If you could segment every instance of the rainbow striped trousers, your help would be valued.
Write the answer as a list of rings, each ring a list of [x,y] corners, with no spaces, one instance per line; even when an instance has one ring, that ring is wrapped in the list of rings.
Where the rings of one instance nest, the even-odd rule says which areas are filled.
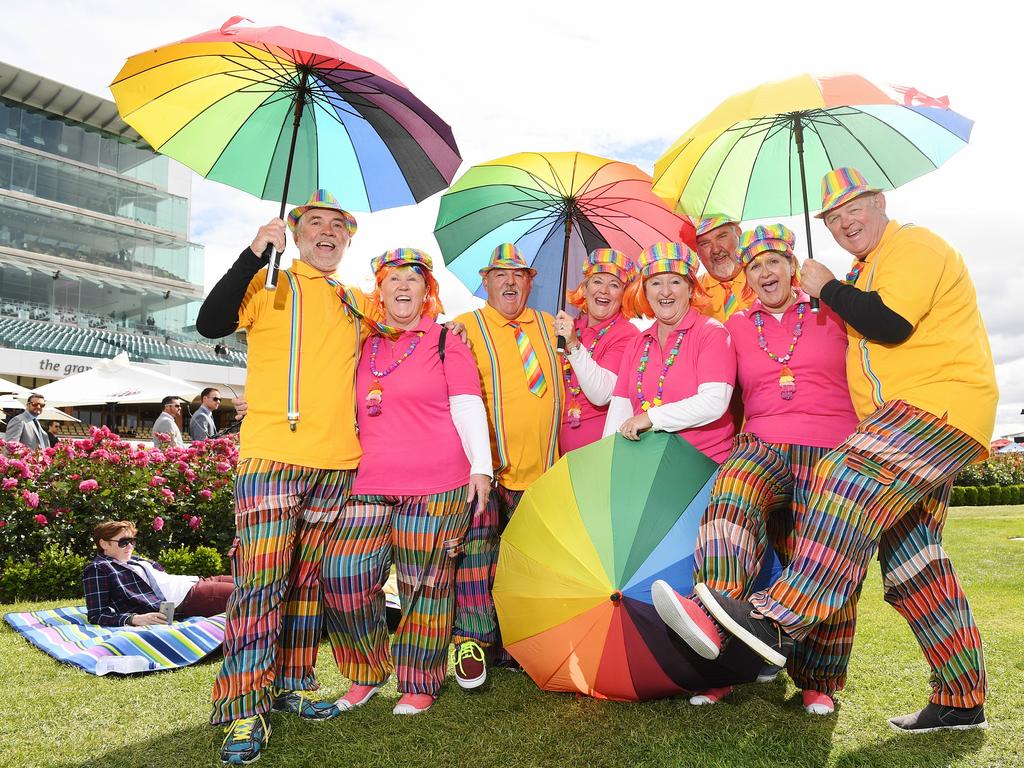
[[[732,451],[719,470],[708,508],[702,519],[695,550],[695,580],[737,598],[749,598],[768,546],[772,546],[784,566],[791,562],[795,545],[806,524],[808,498],[816,464],[831,449],[808,446],[766,443],[748,432],[735,437]],[[840,609],[819,623],[796,645],[787,662],[788,674],[800,688],[831,694],[843,688],[855,629],[858,588]]]
[[[234,482],[236,538],[231,559],[235,588],[227,603],[223,665],[214,683],[212,725],[270,712],[272,703],[271,686],[292,690],[316,690],[315,661],[322,632],[321,609],[321,569],[323,556],[354,478],[354,470],[323,470],[258,459],[241,459]],[[338,633],[330,632],[334,644]]]
[[[500,644],[499,628],[491,592],[497,567],[499,539],[525,491],[508,489],[500,485],[494,485],[484,512],[473,519],[466,537],[463,553],[456,572],[453,642],[472,639],[484,646]]]
[[[444,493],[414,496],[358,495],[351,497],[338,523],[339,534],[325,560],[326,599],[340,622],[340,642],[333,649],[340,672],[358,685],[382,684],[395,670],[399,692],[438,695],[444,679],[452,625],[455,559],[447,554],[446,542],[459,542],[465,536],[471,515],[466,485]],[[390,651],[383,589],[393,561],[396,568],[403,616]]]
[[[942,548],[942,534],[952,482],[959,470],[985,454],[985,447],[940,418],[901,401],[891,401],[863,420],[851,437],[817,463],[807,504],[810,510],[795,546],[792,560],[771,588],[751,596],[750,601],[762,614],[778,622],[796,641],[808,637],[814,626],[836,613],[853,597],[862,584],[868,564],[877,551],[882,570],[885,598],[908,622],[931,668],[932,702],[945,706],[972,707],[985,701],[986,681],[981,639],[954,568]]]

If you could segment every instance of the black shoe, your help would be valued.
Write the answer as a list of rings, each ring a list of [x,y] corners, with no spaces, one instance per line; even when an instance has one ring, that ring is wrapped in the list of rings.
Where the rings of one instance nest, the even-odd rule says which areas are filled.
[[[722,593],[713,591],[703,583],[696,583],[695,594],[703,606],[724,631],[746,645],[768,663],[781,667],[786,664],[786,659],[793,646],[794,642],[775,622],[763,617],[753,617],[753,607],[748,601],[734,599]]]
[[[945,730],[964,730],[988,727],[982,704],[971,708],[959,708],[930,703],[921,710],[915,713],[889,719],[890,726],[897,732],[909,734],[922,734]]]

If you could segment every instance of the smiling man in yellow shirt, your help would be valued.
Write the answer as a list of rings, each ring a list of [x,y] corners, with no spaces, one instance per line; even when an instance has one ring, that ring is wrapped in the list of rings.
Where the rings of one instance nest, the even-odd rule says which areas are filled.
[[[492,646],[492,661],[507,661],[500,652],[497,622],[491,593],[497,561],[498,539],[527,487],[559,458],[557,437],[562,405],[562,386],[552,316],[527,307],[535,270],[529,267],[515,246],[507,243],[495,249],[488,266],[480,271],[488,299],[484,308],[458,317],[455,321],[464,325],[481,375],[482,390],[490,424],[495,485],[485,512],[475,517],[464,544],[464,554],[456,575],[456,603],[453,639],[456,649],[456,680],[462,688],[474,689],[486,682],[485,647]]]
[[[750,307],[756,298],[752,289],[747,286],[745,273],[738,258],[741,229],[740,223],[728,216],[717,214],[698,219],[688,217],[696,232],[696,251],[705,271],[698,279],[711,301],[709,315],[723,324],[734,314]]]
[[[270,738],[270,710],[291,712],[305,719],[321,720],[341,714],[335,703],[307,699],[304,692],[317,689],[314,664],[321,635],[320,583],[324,583],[324,611],[328,615],[339,602],[325,565],[333,546],[334,524],[349,494],[361,453],[355,429],[354,372],[364,327],[365,296],[342,287],[335,273],[356,229],[356,221],[328,191],[318,190],[306,205],[291,210],[288,219],[300,257],[281,273],[276,291],[266,291],[264,249],[271,244],[280,252],[285,248],[285,221],[275,218],[260,228],[255,238],[207,297],[197,319],[197,329],[209,338],[220,338],[244,327],[248,338],[246,397],[249,408],[241,430],[240,459],[235,479],[236,539],[231,563],[236,586],[227,606],[223,664],[214,685],[212,724],[228,724],[220,758],[227,764],[257,760]],[[327,621],[332,644],[338,646],[336,621]]]

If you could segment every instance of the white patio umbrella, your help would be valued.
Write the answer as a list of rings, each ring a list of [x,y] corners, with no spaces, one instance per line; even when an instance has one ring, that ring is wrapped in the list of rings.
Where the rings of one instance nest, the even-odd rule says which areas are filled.
[[[0,395],[12,395],[20,397],[26,397],[33,391],[8,379],[0,378]],[[1,406],[4,407],[17,407],[15,406]]]
[[[112,359],[99,360],[93,368],[43,386],[36,391],[47,398],[48,404],[56,407],[107,404],[159,403],[165,396],[172,395],[191,401],[203,388],[193,382],[171,376],[130,363],[127,353],[121,353]]]
[[[38,418],[41,422],[54,421],[62,421],[79,422],[80,420],[56,408],[46,405]],[[3,395],[0,399],[0,409],[24,409],[27,399],[27,395],[19,397],[12,395]],[[0,412],[0,419],[4,415]]]

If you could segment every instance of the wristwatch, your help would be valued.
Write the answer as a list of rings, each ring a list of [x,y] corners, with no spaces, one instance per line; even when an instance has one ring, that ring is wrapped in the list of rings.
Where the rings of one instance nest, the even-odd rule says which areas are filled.
[[[132,622],[134,618],[137,614],[135,613],[130,613],[127,617],[125,622],[125,626],[134,626]]]

